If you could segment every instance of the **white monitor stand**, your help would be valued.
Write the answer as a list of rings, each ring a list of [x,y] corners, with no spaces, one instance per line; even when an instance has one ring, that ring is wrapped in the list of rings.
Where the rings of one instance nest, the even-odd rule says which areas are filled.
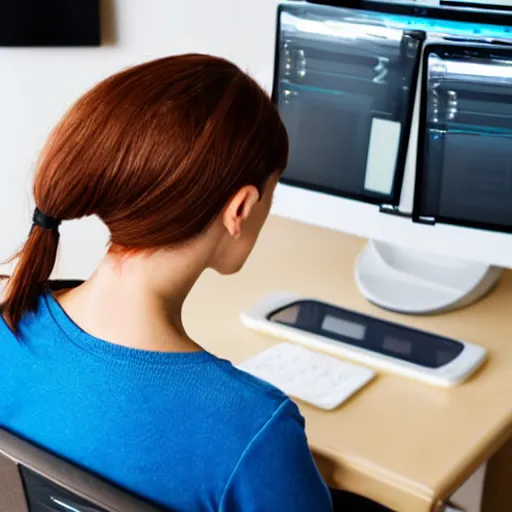
[[[470,262],[411,249],[406,249],[391,244],[370,240],[361,253],[355,265],[355,279],[361,293],[371,302],[385,309],[408,314],[431,314],[445,312],[467,306],[486,295],[497,284],[502,272],[501,268],[480,263]]]

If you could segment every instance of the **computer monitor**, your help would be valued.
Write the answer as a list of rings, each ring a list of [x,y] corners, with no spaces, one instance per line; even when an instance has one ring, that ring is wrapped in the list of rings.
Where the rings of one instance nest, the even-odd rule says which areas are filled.
[[[370,241],[356,263],[356,282],[367,299],[388,309],[409,313],[434,313],[465,306],[490,291],[504,268],[512,268],[512,27],[512,12],[499,4],[484,9],[435,0],[423,0],[428,8],[421,9],[422,1],[384,0],[351,1],[331,0],[337,7],[310,2],[284,2],[279,4],[273,96],[289,132],[291,149],[289,164],[275,195],[273,214],[364,237]]]

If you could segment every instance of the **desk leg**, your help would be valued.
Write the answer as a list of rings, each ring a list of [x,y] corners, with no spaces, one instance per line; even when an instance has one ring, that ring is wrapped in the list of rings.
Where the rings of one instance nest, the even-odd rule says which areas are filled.
[[[510,512],[512,509],[512,438],[489,460],[487,471],[484,492],[482,512]]]

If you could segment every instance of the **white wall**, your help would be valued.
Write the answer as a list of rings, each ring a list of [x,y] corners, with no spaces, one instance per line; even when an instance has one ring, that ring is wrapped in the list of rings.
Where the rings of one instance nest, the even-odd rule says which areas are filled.
[[[30,227],[30,218],[33,206],[30,190],[35,161],[49,131],[59,117],[76,98],[99,80],[125,67],[147,60],[166,55],[188,52],[200,52],[218,55],[231,59],[262,82],[269,84],[272,74],[276,0],[105,0],[103,8],[103,19],[107,44],[99,48],[33,49],[0,48],[0,260],[5,260],[23,241]],[[106,237],[102,226],[93,219],[64,224],[62,230],[62,240],[58,274],[65,276],[86,276],[102,254]]]

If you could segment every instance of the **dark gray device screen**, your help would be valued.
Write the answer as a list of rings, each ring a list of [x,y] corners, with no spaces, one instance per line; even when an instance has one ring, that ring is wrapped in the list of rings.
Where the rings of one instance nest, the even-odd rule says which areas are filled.
[[[360,314],[317,301],[305,300],[295,302],[268,315],[268,320],[358,347],[366,349],[381,354],[429,368],[439,368],[453,361],[464,350],[464,345],[457,341]]]

